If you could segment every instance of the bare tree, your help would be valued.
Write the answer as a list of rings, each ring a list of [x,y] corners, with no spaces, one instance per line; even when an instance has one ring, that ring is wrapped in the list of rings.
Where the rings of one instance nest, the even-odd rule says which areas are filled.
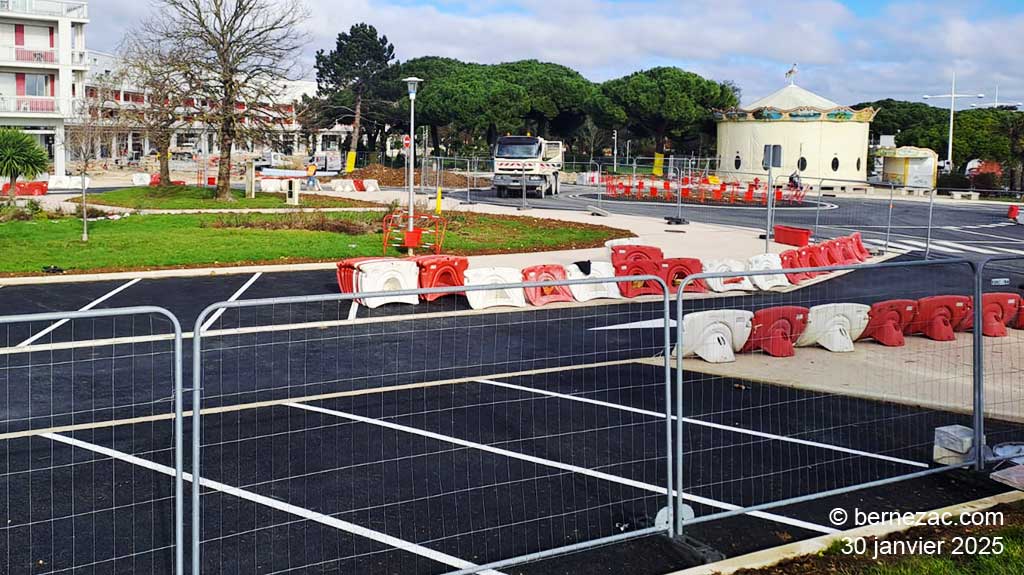
[[[159,0],[153,17],[145,25],[148,35],[160,38],[188,53],[187,80],[200,104],[197,119],[207,122],[218,132],[220,152],[217,194],[220,199],[231,200],[230,177],[232,146],[236,141],[264,142],[279,133],[288,116],[279,100],[283,97],[282,82],[294,76],[298,68],[297,57],[307,38],[299,26],[309,16],[301,0]]]
[[[194,59],[185,47],[171,42],[166,38],[148,32],[149,28],[144,29],[128,34],[121,48],[121,67],[120,74],[126,86],[144,98],[141,102],[126,98],[122,104],[121,117],[124,123],[146,134],[158,154],[160,181],[165,185],[170,184],[170,146],[175,129],[189,124],[198,114],[195,97],[188,80],[191,76],[188,69]]]
[[[120,110],[120,79],[115,73],[104,73],[93,78],[85,94],[80,98],[73,101],[73,109],[69,120],[65,127],[64,147],[70,155],[73,163],[71,171],[80,178],[81,196],[81,211],[83,223],[82,241],[88,241],[88,231],[86,195],[88,172],[98,164],[104,145],[110,145],[113,139],[124,131]]]

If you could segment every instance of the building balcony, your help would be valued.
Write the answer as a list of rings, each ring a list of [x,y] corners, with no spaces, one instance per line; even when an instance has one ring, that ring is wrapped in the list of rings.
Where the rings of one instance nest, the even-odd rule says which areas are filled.
[[[57,98],[53,97],[21,96],[0,96],[0,113],[6,116],[26,114],[27,115],[62,115],[62,108]]]
[[[30,16],[40,16],[62,18],[87,19],[88,13],[87,2],[64,0],[0,0],[0,14],[9,13]]]
[[[58,53],[55,49],[45,48],[29,48],[21,46],[6,46],[0,45],[0,64],[26,64],[32,67],[52,67],[58,65],[59,61]]]

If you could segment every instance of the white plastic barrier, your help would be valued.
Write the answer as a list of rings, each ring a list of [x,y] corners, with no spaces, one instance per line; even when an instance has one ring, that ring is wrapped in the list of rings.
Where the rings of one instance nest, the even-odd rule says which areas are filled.
[[[380,192],[381,190],[378,180],[372,179],[363,179],[363,185],[366,192]]]
[[[855,350],[853,342],[861,336],[868,323],[870,306],[862,304],[847,303],[821,305],[810,308],[806,327],[804,332],[796,342],[796,346],[806,346],[819,345],[832,352],[851,352]]]
[[[481,309],[501,306],[526,307],[525,295],[521,287],[490,290],[467,291],[466,296],[472,309]],[[464,274],[464,286],[474,286],[522,283],[522,272],[514,268],[495,268],[474,268],[466,270]]]
[[[332,189],[337,192],[357,192],[353,180],[349,179],[336,179],[331,182]]]
[[[71,189],[70,180],[67,176],[59,175],[54,175],[49,177],[48,184],[48,190],[66,190]]]
[[[683,316],[683,337],[680,356],[679,344],[672,354],[677,357],[683,357],[695,355],[711,363],[723,363],[735,361],[735,353],[745,345],[751,334],[753,313],[745,310],[712,310],[700,312],[692,312]]]
[[[68,187],[65,189],[81,189],[82,185],[82,176],[69,176],[68,179]],[[85,178],[85,188],[88,189],[91,183],[91,179],[87,176]]]
[[[622,299],[618,284],[614,282],[609,283],[581,284],[572,284],[568,286],[573,296],[577,301],[582,302],[598,299]],[[571,280],[589,278],[614,278],[614,268],[610,262],[592,261],[590,267],[590,275],[584,274],[577,264],[565,266],[567,278]]]
[[[753,291],[756,289],[748,277],[738,275],[731,278],[708,278],[704,280],[711,290],[717,292],[726,292],[739,290],[748,291]],[[707,273],[742,272],[747,271],[746,266],[740,261],[728,259],[705,262],[702,270]]]
[[[632,237],[630,238],[618,238],[609,240],[604,243],[605,247],[608,249],[610,259],[616,246],[627,245],[644,245],[639,237]]]
[[[260,185],[260,191],[268,193],[278,193],[283,191],[282,180],[278,179],[262,179],[259,181]]]
[[[150,184],[151,178],[150,174],[142,173],[136,173],[132,175],[132,182],[133,186],[146,186]]]
[[[767,253],[753,256],[748,261],[748,270],[753,271],[783,270],[781,258],[778,254]],[[780,273],[769,275],[759,275],[749,276],[750,280],[758,289],[768,291],[776,288],[789,287],[791,284],[784,273]]]
[[[355,283],[357,291],[370,292],[413,290],[418,287],[419,267],[415,262],[406,260],[375,260],[362,262],[356,265],[357,277]],[[382,296],[361,299],[360,303],[369,308],[375,308],[388,303],[402,303],[416,305],[419,301],[419,297],[414,294],[410,295]]]

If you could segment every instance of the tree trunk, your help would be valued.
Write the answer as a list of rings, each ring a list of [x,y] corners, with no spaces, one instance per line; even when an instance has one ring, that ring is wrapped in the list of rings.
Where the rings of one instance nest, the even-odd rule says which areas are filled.
[[[217,184],[217,198],[222,200],[229,201],[232,199],[230,178],[231,174],[230,170],[231,166],[231,151],[233,140],[233,118],[222,125],[219,137],[220,153],[220,158],[218,167]]]
[[[17,174],[12,174],[10,177],[9,188],[8,193],[10,202],[13,204],[15,201],[16,188],[16,184],[18,176]]]
[[[161,185],[170,185],[171,181],[169,165],[169,149],[170,139],[169,135],[165,136],[162,135],[156,139],[156,144],[159,163],[159,172]]]
[[[361,123],[361,108],[362,98],[361,94],[356,94],[354,117],[352,127],[351,140],[349,146],[349,152],[357,152],[359,144]]]
[[[655,149],[656,153],[663,154],[665,150],[665,127],[659,126],[655,131],[656,148]]]
[[[429,128],[430,139],[431,145],[435,155],[438,155],[440,152],[440,137],[438,127],[432,124]]]

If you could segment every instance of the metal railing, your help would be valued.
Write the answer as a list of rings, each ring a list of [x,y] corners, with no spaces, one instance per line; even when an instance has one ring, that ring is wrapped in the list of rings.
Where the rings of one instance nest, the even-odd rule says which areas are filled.
[[[19,63],[54,64],[58,64],[60,60],[57,50],[50,48],[30,48],[22,46],[0,46],[0,62]]]
[[[23,96],[0,96],[0,113],[23,113],[62,114],[62,106],[60,100],[55,97]]]
[[[88,17],[88,6],[86,2],[62,0],[0,0],[0,12],[10,12],[24,14],[64,17],[84,19]]]

